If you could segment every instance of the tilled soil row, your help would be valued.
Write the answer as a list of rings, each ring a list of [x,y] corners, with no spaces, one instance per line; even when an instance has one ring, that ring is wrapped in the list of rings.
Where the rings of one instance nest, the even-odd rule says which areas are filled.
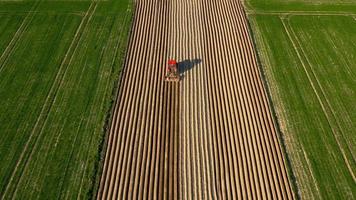
[[[211,1],[197,1],[184,0],[178,1],[171,8],[171,13],[178,13],[171,18],[177,29],[175,36],[177,47],[186,47],[182,50],[178,50],[172,53],[180,59],[191,58],[196,65],[189,70],[183,70],[185,79],[181,82],[180,141],[180,148],[182,152],[179,159],[180,167],[180,193],[183,199],[210,199],[214,198],[223,199],[292,199],[293,195],[289,183],[283,158],[269,107],[265,89],[264,89],[258,69],[253,44],[249,35],[247,22],[241,3],[235,0]]]
[[[261,80],[251,39],[249,35],[247,22],[241,3],[235,0],[137,0],[134,23],[125,65],[108,140],[108,146],[98,195],[98,199],[214,199],[294,199],[289,182],[282,153],[278,141],[265,90]],[[165,64],[169,57],[177,59],[182,79],[179,83],[168,83],[163,81]]]
[[[151,198],[178,199],[178,169],[178,155],[178,145],[179,87],[178,83],[163,82],[165,63],[167,59],[168,21],[167,2],[143,1],[137,3],[133,28],[124,68],[122,82],[120,86],[112,123],[109,134],[108,144],[100,186],[97,199],[141,199]]]

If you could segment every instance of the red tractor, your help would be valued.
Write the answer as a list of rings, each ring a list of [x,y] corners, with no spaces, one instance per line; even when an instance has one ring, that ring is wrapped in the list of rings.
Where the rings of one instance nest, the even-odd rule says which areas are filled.
[[[179,81],[180,78],[178,68],[177,62],[174,60],[172,59],[168,61],[168,64],[166,68],[165,79],[165,81]]]

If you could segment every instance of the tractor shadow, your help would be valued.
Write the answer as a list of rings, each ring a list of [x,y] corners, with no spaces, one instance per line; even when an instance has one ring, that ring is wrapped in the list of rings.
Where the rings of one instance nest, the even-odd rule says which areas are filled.
[[[188,71],[190,70],[195,66],[201,63],[203,61],[200,59],[187,59],[177,63],[178,67],[178,71],[181,78],[182,79],[184,78],[184,74]]]

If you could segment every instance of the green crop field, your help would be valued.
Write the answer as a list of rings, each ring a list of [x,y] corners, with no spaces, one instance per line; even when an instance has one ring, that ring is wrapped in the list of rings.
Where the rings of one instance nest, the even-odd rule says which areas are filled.
[[[95,190],[94,184],[97,174],[100,157],[100,150],[104,135],[104,126],[112,103],[113,91],[116,86],[127,42],[132,13],[132,2],[128,0],[112,1],[99,2],[83,1],[0,1],[0,189],[0,199],[62,199],[89,198]]]
[[[301,13],[312,12],[317,12],[322,13],[324,12],[336,14],[337,13],[354,13],[356,9],[356,5],[355,0],[245,0],[247,8],[251,11],[258,12],[297,12]]]
[[[255,41],[263,73],[270,92],[273,104],[278,120],[290,165],[297,187],[298,196],[304,199],[356,199],[356,164],[355,160],[356,148],[356,35],[355,1],[347,13],[341,14],[346,10],[342,10],[336,16],[335,12],[339,9],[341,4],[348,4],[354,1],[336,1],[330,0],[320,1],[320,6],[313,5],[308,1],[284,1],[275,0],[265,1],[250,0],[248,16]],[[306,11],[292,12],[295,4],[306,6]],[[262,3],[269,3],[279,5],[264,8]],[[325,4],[334,11],[326,10]],[[297,6],[295,10],[303,8]],[[251,5],[257,5],[256,9]],[[314,9],[319,11],[310,11]]]

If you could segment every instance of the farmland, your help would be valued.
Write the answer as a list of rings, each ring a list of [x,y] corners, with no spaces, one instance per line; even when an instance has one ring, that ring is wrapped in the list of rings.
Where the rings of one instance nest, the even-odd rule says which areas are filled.
[[[110,129],[102,175],[97,199],[286,199],[293,199],[294,195],[275,124],[271,112],[265,89],[261,79],[246,18],[241,2],[233,0],[183,0],[164,1],[140,0],[136,3],[135,17],[117,100]],[[180,83],[163,81],[165,65],[169,58],[177,59],[181,78]]]
[[[355,177],[356,83],[355,77],[356,49],[356,3],[352,0],[244,0],[167,0],[49,1],[0,1],[0,199],[277,199],[356,199]],[[180,82],[164,82],[167,59],[177,59]]]
[[[103,138],[106,115],[110,107],[113,89],[119,73],[131,19],[131,5],[130,1],[82,2],[32,2],[8,2],[0,1],[0,8],[0,139],[0,198],[35,199],[51,199],[58,198],[62,199],[83,198],[91,194],[99,160],[99,148]]]
[[[355,156],[356,105],[355,107],[356,91],[355,65],[356,59],[356,22],[354,16],[356,9],[350,9],[346,15],[343,9],[338,10],[340,5],[332,6],[333,1],[326,1],[318,7],[319,11],[312,11],[308,10],[297,12],[291,12],[284,10],[273,10],[260,12],[260,7],[257,6],[256,10],[250,10],[249,19],[256,43],[260,60],[272,99],[293,171],[296,178],[299,194],[302,198],[313,199],[354,199],[356,195],[355,176],[356,169]],[[329,4],[332,11],[323,6]],[[354,8],[355,3],[349,8]]]

